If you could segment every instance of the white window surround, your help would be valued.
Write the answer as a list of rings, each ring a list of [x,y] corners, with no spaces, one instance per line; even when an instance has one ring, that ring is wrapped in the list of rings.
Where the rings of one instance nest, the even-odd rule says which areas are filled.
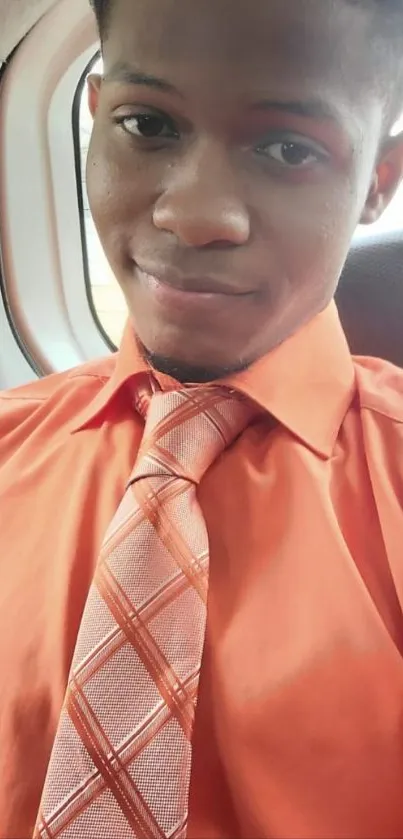
[[[0,237],[2,252],[4,285],[16,331],[40,374],[64,370],[88,359],[107,354],[109,347],[99,331],[89,306],[85,281],[77,188],[72,109],[78,83],[97,48],[97,36],[93,15],[86,0],[61,0],[37,25],[21,44],[5,73],[0,95],[0,181],[2,185],[0,213]],[[20,360],[9,384],[7,375],[11,338],[14,343],[13,366],[15,359],[15,340],[0,302],[0,386],[7,387],[34,376]]]

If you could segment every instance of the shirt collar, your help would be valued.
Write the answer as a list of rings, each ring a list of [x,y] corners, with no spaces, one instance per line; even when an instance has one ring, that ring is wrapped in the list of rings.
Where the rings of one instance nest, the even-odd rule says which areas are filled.
[[[234,387],[248,396],[273,416],[295,436],[324,458],[331,456],[342,423],[353,397],[355,386],[354,366],[334,301],[328,307],[275,349],[260,359],[243,372],[230,376],[221,383]],[[151,370],[139,351],[132,324],[129,320],[126,326],[113,373],[96,397],[76,419],[71,431],[78,431],[86,427],[106,409],[128,382],[134,383],[136,377]],[[158,382],[163,390],[176,386],[174,380],[157,373]]]

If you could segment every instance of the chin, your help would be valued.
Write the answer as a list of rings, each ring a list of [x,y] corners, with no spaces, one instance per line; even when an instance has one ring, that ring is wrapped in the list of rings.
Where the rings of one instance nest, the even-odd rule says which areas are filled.
[[[179,348],[173,347],[161,348],[161,345],[152,348],[140,342],[143,354],[152,367],[157,371],[166,375],[182,383],[205,383],[219,380],[248,367],[248,362],[237,359],[231,361],[208,355],[201,354],[188,356],[181,353]]]
[[[184,322],[176,323],[153,317],[151,312],[146,313],[131,307],[135,331],[144,355],[155,369],[181,382],[208,382],[218,380],[249,366],[251,359],[243,352],[244,346],[243,336],[235,333],[233,329],[208,329],[208,323],[192,324]]]
[[[146,353],[148,359],[152,367],[157,371],[163,373],[180,382],[185,384],[206,383],[218,381],[227,377],[232,373],[238,372],[245,367],[240,365],[230,367],[218,366],[213,367],[187,364],[171,357],[155,355],[150,353]]]

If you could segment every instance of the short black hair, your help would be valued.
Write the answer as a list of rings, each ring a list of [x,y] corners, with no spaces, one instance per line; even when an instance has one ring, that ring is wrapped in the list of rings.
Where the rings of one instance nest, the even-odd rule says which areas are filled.
[[[102,43],[106,33],[108,18],[111,4],[113,0],[90,0],[90,4],[94,11],[97,23],[99,35]]]
[[[381,51],[385,61],[386,67],[381,81],[387,86],[387,112],[386,119],[389,131],[397,117],[401,114],[403,106],[403,0],[334,0],[334,1],[357,7],[371,15],[374,35],[377,45],[381,45]],[[89,0],[96,18],[101,44],[106,39],[110,12],[114,0]]]

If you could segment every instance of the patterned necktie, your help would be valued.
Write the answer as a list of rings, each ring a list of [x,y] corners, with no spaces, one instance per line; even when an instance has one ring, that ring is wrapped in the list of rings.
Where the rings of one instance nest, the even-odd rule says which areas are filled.
[[[34,837],[73,839],[183,839],[186,835],[188,799],[191,765],[191,740],[206,625],[209,553],[206,527],[195,490],[207,469],[253,418],[254,410],[248,401],[226,388],[197,386],[177,391],[151,393],[152,378],[147,376],[147,385],[136,393],[135,408],[147,419],[143,441],[128,487],[105,538],[81,622],[64,704],[51,756]]]

